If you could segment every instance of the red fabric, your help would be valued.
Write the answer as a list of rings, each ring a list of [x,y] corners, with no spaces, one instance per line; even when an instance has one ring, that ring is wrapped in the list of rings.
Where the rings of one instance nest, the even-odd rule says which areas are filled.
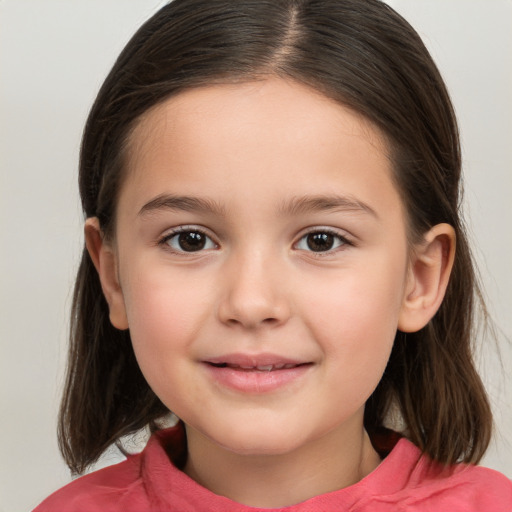
[[[368,476],[353,486],[309,499],[302,503],[276,510],[291,512],[341,511],[346,512],[478,512],[512,512],[512,482],[503,475],[492,470],[475,466],[457,465],[445,470],[422,455],[417,447],[405,439],[401,439],[380,465]],[[75,480],[46,499],[34,512],[162,512],[166,511],[187,512],[215,511],[230,512],[253,512],[270,510],[244,506],[209,491],[192,480],[170,462],[169,453],[178,453],[182,438],[180,429],[174,428],[154,434],[143,452],[119,464],[108,467]]]

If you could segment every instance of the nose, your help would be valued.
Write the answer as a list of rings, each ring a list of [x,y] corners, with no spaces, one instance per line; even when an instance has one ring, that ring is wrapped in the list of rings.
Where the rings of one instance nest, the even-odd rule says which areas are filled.
[[[218,309],[219,320],[227,325],[243,327],[247,329],[256,329],[265,326],[278,326],[283,324],[290,318],[290,301],[283,282],[283,275],[280,271],[275,257],[266,257],[260,252],[235,258],[231,261],[225,261],[226,269],[222,274],[220,286],[222,291]]]

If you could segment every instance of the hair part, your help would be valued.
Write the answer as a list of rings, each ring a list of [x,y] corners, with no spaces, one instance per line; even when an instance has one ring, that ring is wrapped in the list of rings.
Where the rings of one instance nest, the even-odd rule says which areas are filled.
[[[461,158],[458,130],[453,108],[441,76],[419,36],[403,18],[380,0],[174,0],[149,19],[127,44],[101,88],[87,120],[81,147],[79,185],[85,217],[98,216],[104,236],[114,237],[117,200],[126,172],[126,156],[131,132],[145,111],[190,88],[277,76],[307,85],[358,113],[378,128],[389,142],[395,183],[405,205],[410,241],[418,241],[429,228],[443,221],[452,225],[457,235],[457,253],[446,296],[437,314],[423,330],[410,334],[398,333],[384,376],[365,406],[365,426],[370,434],[382,429],[393,406],[399,409],[407,437],[432,458],[448,465],[457,461],[477,462],[485,452],[491,436],[492,418],[486,394],[473,362],[475,300],[479,295],[472,259],[460,213]],[[59,421],[59,444],[67,464],[76,473],[83,472],[110,444],[155,422],[169,412],[147,384],[137,364],[128,331],[118,331],[111,324],[97,273],[88,254],[84,249],[76,282],[72,311],[68,368]]]

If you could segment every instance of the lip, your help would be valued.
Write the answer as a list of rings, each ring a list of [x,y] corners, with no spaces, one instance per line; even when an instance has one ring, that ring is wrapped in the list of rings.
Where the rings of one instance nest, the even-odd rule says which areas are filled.
[[[272,354],[227,354],[202,361],[203,366],[212,380],[221,386],[243,393],[254,394],[261,394],[273,392],[286,387],[303,378],[313,365],[311,361],[304,361]]]

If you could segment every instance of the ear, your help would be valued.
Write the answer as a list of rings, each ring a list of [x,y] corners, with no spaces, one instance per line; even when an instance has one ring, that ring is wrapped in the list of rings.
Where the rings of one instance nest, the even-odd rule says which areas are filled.
[[[128,328],[128,324],[123,293],[119,281],[117,259],[114,249],[110,243],[106,242],[100,227],[97,217],[87,218],[84,228],[86,247],[96,269],[98,273],[104,295],[109,306],[109,314],[110,320],[113,326],[121,330]]]
[[[422,242],[415,246],[410,264],[409,273],[406,285],[406,290],[399,318],[398,329],[404,332],[416,332],[428,324],[439,308],[444,297],[453,265],[456,241],[455,232],[452,226],[443,223],[433,227],[425,234]]]

